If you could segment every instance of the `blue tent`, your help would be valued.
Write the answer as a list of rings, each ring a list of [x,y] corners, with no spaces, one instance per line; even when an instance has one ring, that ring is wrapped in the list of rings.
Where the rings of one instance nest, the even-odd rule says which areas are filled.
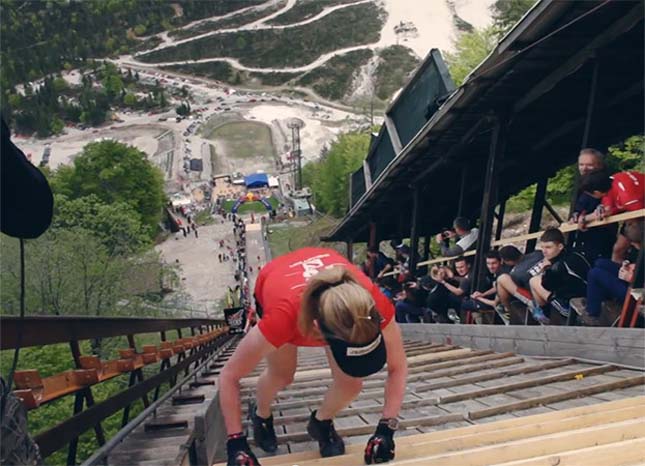
[[[244,179],[246,188],[258,188],[267,187],[269,183],[267,174],[262,173],[257,173],[245,177]]]

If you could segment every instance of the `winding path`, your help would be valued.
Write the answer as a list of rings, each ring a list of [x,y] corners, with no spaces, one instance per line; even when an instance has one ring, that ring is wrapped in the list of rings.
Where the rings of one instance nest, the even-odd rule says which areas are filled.
[[[346,54],[354,51],[374,48],[378,43],[374,43],[364,45],[354,46],[336,50],[319,56],[315,61],[303,66],[290,68],[265,68],[251,67],[241,64],[238,59],[227,57],[208,58],[204,59],[156,63],[151,63],[141,62],[130,56],[124,56],[123,64],[130,65],[134,65],[146,68],[155,68],[180,65],[188,65],[213,62],[227,62],[237,69],[251,72],[270,73],[274,72],[297,73],[306,72],[318,67],[337,56]]]
[[[266,25],[265,22],[283,14],[292,8],[295,4],[297,0],[288,0],[287,6],[269,15],[258,20],[244,25],[237,28],[216,30],[179,40],[173,41],[166,35],[166,40],[171,42],[165,42],[154,48],[138,54],[141,55],[152,52],[179,45],[206,37],[227,33],[233,33],[246,30],[279,29],[286,29],[306,25],[318,20],[337,10],[365,3],[371,3],[375,0],[358,0],[355,2],[327,7],[318,14],[308,19],[295,23],[284,25]],[[224,18],[226,15],[215,18],[218,19]],[[214,18],[210,18],[206,20],[198,20],[203,22]],[[257,6],[249,8],[259,8]]]

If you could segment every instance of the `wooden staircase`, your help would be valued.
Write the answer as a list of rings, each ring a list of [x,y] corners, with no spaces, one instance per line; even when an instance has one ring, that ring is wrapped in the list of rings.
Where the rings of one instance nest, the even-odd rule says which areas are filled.
[[[642,370],[628,369],[610,364],[584,362],[571,358],[539,358],[418,341],[407,341],[406,347],[409,369],[407,391],[400,414],[401,430],[396,434],[397,455],[393,465],[440,465],[541,464],[553,466],[567,464],[594,465],[645,464],[645,375]],[[273,407],[274,420],[279,446],[276,456],[269,457],[257,447],[253,447],[263,466],[363,465],[363,449],[381,415],[384,383],[387,375],[384,371],[365,379],[363,390],[357,399],[335,418],[336,429],[345,440],[348,452],[345,456],[324,459],[319,457],[317,443],[311,440],[306,432],[306,425],[311,411],[318,407],[330,382],[330,376],[323,350],[318,348],[300,348],[298,369],[293,384],[279,394]],[[253,399],[256,382],[262,366],[242,381],[242,405]]]
[[[424,466],[484,466],[488,465],[521,466],[591,466],[630,465],[645,464],[645,397],[634,397],[616,401],[467,427],[396,438],[396,458],[389,465]],[[262,466],[363,466],[363,445],[349,445],[347,455],[324,459],[318,457],[317,452],[303,452],[262,459]]]

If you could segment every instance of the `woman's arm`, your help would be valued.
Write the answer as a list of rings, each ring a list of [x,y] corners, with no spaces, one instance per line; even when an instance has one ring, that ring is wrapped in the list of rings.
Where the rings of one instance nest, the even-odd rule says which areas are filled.
[[[387,366],[388,376],[386,381],[384,401],[383,418],[394,418],[398,416],[405,393],[407,375],[408,373],[406,357],[400,329],[396,322],[393,319],[383,330],[382,332],[387,352]]]
[[[218,381],[219,387],[220,407],[224,416],[227,434],[231,435],[242,431],[239,381],[251,372],[265,356],[276,349],[262,334],[258,326],[254,326],[242,340],[220,373]]]

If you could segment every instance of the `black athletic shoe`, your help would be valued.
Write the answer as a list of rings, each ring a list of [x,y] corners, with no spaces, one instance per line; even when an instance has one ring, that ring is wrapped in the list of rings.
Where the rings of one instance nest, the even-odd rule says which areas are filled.
[[[257,415],[255,403],[252,403],[249,407],[250,418],[252,422],[253,430],[254,443],[266,452],[273,453],[278,449],[277,439],[273,424],[273,418],[272,414],[269,418],[263,418]]]
[[[342,439],[335,430],[332,420],[326,420],[320,421],[315,418],[316,411],[313,411],[307,426],[307,431],[310,436],[319,443],[319,450],[322,457],[328,457],[342,455],[345,453],[345,446]]]

